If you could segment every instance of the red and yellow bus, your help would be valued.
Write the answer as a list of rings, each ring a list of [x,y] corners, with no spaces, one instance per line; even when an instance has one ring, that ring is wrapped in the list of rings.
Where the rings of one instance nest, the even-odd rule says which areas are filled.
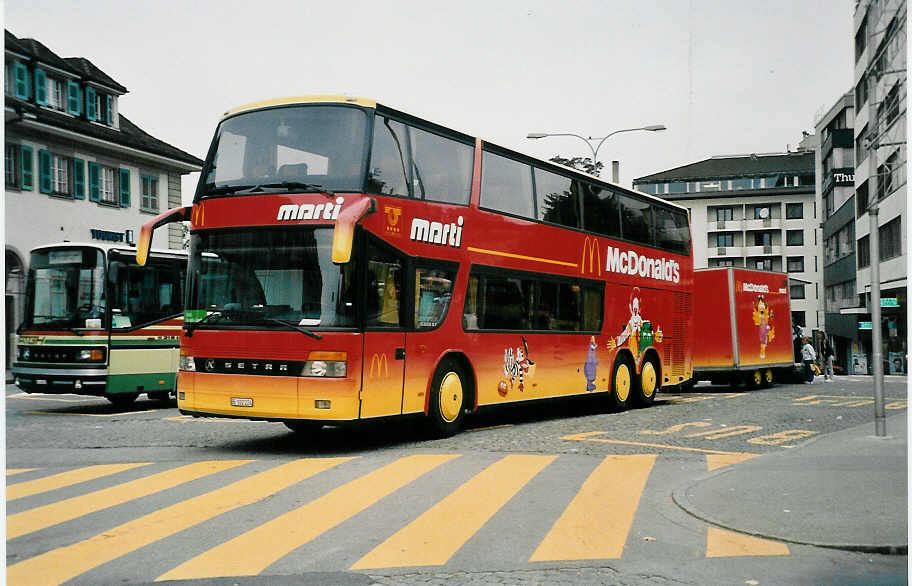
[[[689,343],[692,273],[690,228],[684,208],[447,128],[367,99],[327,96],[274,99],[229,110],[218,125],[192,205],[163,214],[142,227],[139,250],[140,259],[155,227],[185,218],[191,222],[187,301],[178,386],[178,407],[184,414],[282,421],[295,431],[330,423],[424,413],[433,431],[444,436],[458,431],[466,413],[483,407],[553,397],[600,393],[617,408],[651,404],[659,387],[688,381],[692,372]]]

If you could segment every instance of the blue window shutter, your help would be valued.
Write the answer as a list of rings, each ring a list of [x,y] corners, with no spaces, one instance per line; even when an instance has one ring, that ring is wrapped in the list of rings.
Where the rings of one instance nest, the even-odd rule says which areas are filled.
[[[43,150],[39,150],[39,192],[48,194],[52,193],[51,153],[49,151]]]
[[[89,200],[95,202],[100,202],[100,172],[99,165],[94,162],[88,162],[89,180]]]
[[[43,70],[36,68],[34,76],[35,78],[35,94],[36,102],[41,105],[47,105],[47,78],[45,73]]]
[[[109,125],[113,125],[113,97],[109,95],[105,95],[105,123]]]
[[[77,115],[81,114],[80,102],[81,94],[78,83],[71,80],[67,82],[68,86],[68,106],[67,110],[70,114]]]
[[[73,162],[74,194],[74,199],[85,199],[85,170],[84,161],[74,157]]]
[[[128,169],[119,169],[120,173],[120,207],[130,207],[130,173]]]
[[[14,94],[16,98],[27,100],[29,97],[29,78],[27,66],[17,61],[14,64]]]
[[[21,186],[23,190],[33,190],[33,151],[31,147],[25,146],[21,146],[21,178],[22,176]]]
[[[90,87],[86,87],[85,91],[86,115],[89,120],[93,121],[97,119],[97,115],[96,94],[94,89]]]

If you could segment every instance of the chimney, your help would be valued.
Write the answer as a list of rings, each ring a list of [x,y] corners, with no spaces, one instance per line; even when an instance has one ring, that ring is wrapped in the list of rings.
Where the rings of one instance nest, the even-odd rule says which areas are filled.
[[[619,161],[613,159],[612,163],[612,183],[619,183]]]

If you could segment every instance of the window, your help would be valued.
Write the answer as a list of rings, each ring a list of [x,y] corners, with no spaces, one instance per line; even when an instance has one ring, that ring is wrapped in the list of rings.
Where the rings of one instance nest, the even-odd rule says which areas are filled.
[[[754,246],[772,246],[772,234],[769,232],[754,232]]]
[[[900,256],[902,254],[901,243],[901,217],[897,217],[879,228],[880,261]]]
[[[729,207],[725,207],[721,208],[716,208],[716,221],[729,221],[733,220],[733,208]]]
[[[866,124],[858,134],[855,140],[855,148],[854,146],[856,166],[857,168],[860,164],[868,155],[867,137],[868,133],[868,125]]]
[[[769,206],[755,206],[753,211],[753,215],[754,219],[767,219],[771,217],[770,208]]]
[[[835,235],[824,240],[824,253],[825,263],[829,264],[837,259],[837,239]]]
[[[366,287],[367,297],[365,309],[366,325],[370,327],[398,327],[400,323],[400,297],[402,290],[402,262],[399,256],[371,244],[368,247],[368,274]]]
[[[415,271],[416,290],[414,324],[417,329],[430,329],[438,327],[446,317],[452,294],[452,290],[456,275],[456,269],[447,269],[424,267],[417,267]]]
[[[5,146],[5,185],[7,189],[18,189],[21,184],[21,159],[22,155],[20,146],[7,143]]]
[[[159,182],[157,178],[147,175],[141,175],[142,190],[141,201],[141,209],[149,211],[159,211],[159,203],[158,188]]]
[[[857,255],[857,264],[858,268],[862,268],[870,266],[870,245],[869,236],[866,235],[859,239],[858,238]]]
[[[409,127],[413,173],[412,181],[414,198],[438,202],[465,205],[469,203],[474,150],[472,146],[414,127]]]
[[[113,309],[112,327],[118,329],[133,328],[179,314],[183,304],[183,288],[186,272],[186,263],[152,257],[144,267],[140,267],[127,257],[115,258],[125,265],[121,270],[124,275],[113,288],[111,303]]]
[[[803,203],[797,202],[799,203],[786,203],[786,219],[803,219]]]
[[[467,330],[496,330],[596,332],[601,330],[604,293],[604,284],[597,282],[549,277],[531,273],[509,272],[486,267],[476,267],[470,275],[463,318],[464,326]]]
[[[534,209],[531,166],[490,152],[486,151],[483,153],[482,172],[481,202],[482,207],[530,219],[535,218]]]
[[[67,100],[63,82],[59,79],[49,77],[47,78],[48,88],[48,106],[57,110],[64,111],[67,106]]]
[[[675,194],[686,193],[687,189],[687,183],[679,181],[673,181],[668,183],[668,194]]]
[[[733,233],[721,233],[716,235],[717,247],[730,247],[734,246],[734,237]]]
[[[791,273],[794,272],[804,272],[804,256],[798,256],[796,257],[787,257],[787,272]]]
[[[731,180],[732,187],[730,188],[733,190],[743,190],[752,188],[752,183],[751,179],[747,178],[739,178]]]
[[[78,83],[71,81],[67,81],[67,112],[78,116],[81,112],[81,92]]]
[[[609,189],[605,189],[589,184],[582,184],[583,200],[583,225],[586,230],[605,236],[616,238],[620,236],[620,218],[616,194]],[[538,176],[536,176],[536,187],[538,190]]]
[[[30,93],[29,75],[28,68],[23,64],[15,60],[13,70],[13,78],[14,96],[19,99],[25,100],[29,99]]]
[[[855,236],[854,223],[845,225],[836,235],[837,239],[836,246],[836,253],[838,259],[854,253]]]
[[[791,311],[792,319],[792,324],[798,326],[802,327],[806,327],[806,322],[805,311]]]
[[[654,240],[652,210],[651,206],[648,202],[639,200],[625,195],[618,195],[621,215],[621,229],[623,238],[638,243],[653,246]]]
[[[899,116],[900,104],[900,99],[899,95],[900,89],[900,82],[896,82],[888,92],[881,103],[878,108],[878,118],[883,118],[885,127],[889,127]]]
[[[405,196],[409,195],[407,170],[409,166],[408,162],[407,141],[405,127],[402,123],[377,115],[375,121],[371,158],[367,183],[367,191],[371,193]]]
[[[535,168],[535,188],[538,219],[573,228],[579,228],[581,224],[579,216],[579,195],[580,185],[578,181],[546,170]]]
[[[866,213],[867,213],[869,200],[868,195],[868,183],[867,179],[863,184],[858,187],[856,193],[856,217],[859,218]]]
[[[805,284],[794,284],[789,287],[791,299],[805,299]]]
[[[735,259],[709,259],[708,266],[713,267],[732,267],[736,266],[735,263]]]
[[[71,178],[70,171],[72,164],[72,159],[44,150],[39,150],[39,192],[47,194],[70,196],[72,193]]]
[[[111,204],[116,204],[114,179],[115,175],[113,168],[99,165],[96,163],[89,163],[90,189],[90,199],[93,201],[98,201]]]
[[[802,246],[804,243],[803,230],[786,230],[786,242],[787,246]]]
[[[769,271],[773,270],[772,263],[772,259],[755,259],[750,262],[756,269],[761,270]]]
[[[656,205],[653,209],[655,225],[656,246],[661,249],[682,254],[690,254],[690,233],[687,214],[682,210],[664,208]]]

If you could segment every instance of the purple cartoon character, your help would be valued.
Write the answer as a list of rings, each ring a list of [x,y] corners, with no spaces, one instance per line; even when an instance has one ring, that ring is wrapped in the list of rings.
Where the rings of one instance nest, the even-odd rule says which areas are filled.
[[[591,391],[595,390],[596,386],[594,383],[596,376],[598,361],[595,352],[597,345],[593,335],[590,339],[586,360],[584,364],[583,372],[587,381],[586,391]]]

